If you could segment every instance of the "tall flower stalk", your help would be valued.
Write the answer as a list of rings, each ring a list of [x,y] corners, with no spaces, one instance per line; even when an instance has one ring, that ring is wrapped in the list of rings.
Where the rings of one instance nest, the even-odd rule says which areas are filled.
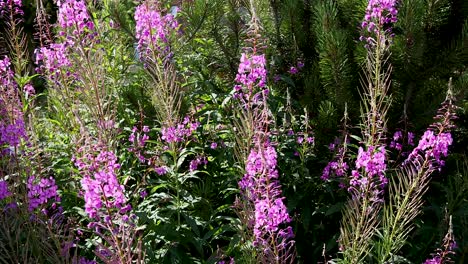
[[[113,56],[107,56],[109,51],[104,48],[103,42],[110,40],[105,35],[106,24],[100,22],[88,12],[89,2],[82,0],[58,0],[57,33],[54,40],[50,39],[46,23],[44,9],[37,13],[37,20],[44,22],[40,29],[43,46],[36,50],[36,62],[40,73],[47,79],[48,97],[55,109],[57,119],[75,148],[74,161],[79,173],[82,192],[85,203],[85,211],[90,221],[89,228],[104,241],[96,244],[96,255],[106,263],[132,263],[140,261],[141,249],[140,235],[136,230],[134,216],[130,212],[131,208],[127,203],[125,190],[119,180],[119,165],[115,152],[117,125],[115,121],[116,97],[116,87],[110,83],[108,74]]]
[[[430,177],[433,172],[441,169],[444,164],[443,158],[448,156],[448,148],[453,142],[450,130],[454,127],[452,122],[455,117],[455,108],[452,97],[450,84],[446,100],[444,101],[435,118],[437,121],[430,126],[419,141],[418,145],[414,148],[405,161],[396,169],[396,177],[392,178],[389,188],[389,203],[384,208],[381,235],[378,250],[378,257],[381,262],[391,260],[392,255],[398,252],[405,243],[409,233],[414,228],[413,221],[420,212],[423,202],[423,195],[427,190]]]
[[[433,256],[432,258],[426,260],[423,264],[435,264],[454,263],[451,259],[455,253],[454,251],[457,247],[457,243],[456,243],[454,234],[453,233],[452,216],[450,216],[449,219],[449,227],[447,232],[443,240],[443,242],[441,246]]]
[[[282,227],[290,223],[291,219],[284,203],[276,167],[277,155],[276,151],[267,138],[256,138],[246,163],[246,173],[239,184],[242,202],[238,201],[249,211],[244,211],[248,226],[253,232],[253,246],[257,248],[257,258],[260,263],[293,263],[295,258],[293,234],[291,226]]]
[[[147,92],[151,98],[159,122],[162,128],[163,138],[169,145],[169,151],[171,155],[173,167],[170,173],[174,181],[176,192],[177,226],[181,227],[181,182],[179,168],[180,141],[175,138],[171,138],[171,132],[175,132],[176,127],[187,125],[181,121],[181,109],[183,98],[183,92],[177,79],[177,72],[175,63],[173,59],[173,55],[172,45],[174,45],[173,38],[177,33],[179,25],[175,17],[172,13],[163,13],[160,4],[156,1],[146,0],[137,6],[134,16],[136,23],[137,52],[139,58],[144,65],[150,79]],[[159,172],[163,172],[161,167]],[[164,174],[168,171],[164,169]]]
[[[265,56],[262,52],[263,48],[259,40],[260,32],[259,22],[256,16],[253,0],[251,2],[251,9],[252,19],[250,25],[249,33],[252,37],[250,41],[251,47],[245,49],[241,56],[233,97],[238,108],[236,112],[239,119],[234,123],[238,132],[237,143],[237,153],[239,160],[245,164],[245,173],[239,184],[241,194],[236,201],[236,207],[239,215],[246,228],[246,239],[252,239],[256,254],[255,263],[293,263],[295,259],[294,235],[291,226],[287,226],[291,219],[284,202],[279,181],[279,174],[277,168],[277,155],[275,147],[270,141],[269,127],[272,123],[267,102],[269,91],[266,86],[267,73]],[[252,260],[252,255],[246,257]]]
[[[160,5],[155,1],[146,0],[137,6],[134,16],[136,23],[137,54],[139,58],[144,64],[150,79],[147,91],[151,98],[159,120],[165,126],[174,126],[179,122],[182,99],[182,91],[178,82],[176,69],[173,59],[172,61],[173,53],[172,47],[174,34],[176,36],[179,25],[173,14],[169,13],[164,14]]]
[[[396,0],[370,0],[366,9],[366,13],[361,26],[363,33],[360,40],[365,42],[367,53],[365,64],[365,78],[362,84],[364,91],[362,95],[363,103],[362,115],[363,119],[362,126],[362,141],[365,147],[360,147],[355,165],[356,169],[352,171],[350,186],[351,198],[346,207],[341,225],[340,248],[345,263],[360,263],[372,247],[372,239],[379,224],[378,214],[381,208],[381,194],[387,182],[386,173],[386,153],[383,141],[386,130],[386,114],[390,105],[388,90],[390,86],[390,78],[391,68],[386,61],[389,54],[389,45],[392,37],[391,24],[396,22]]]
[[[106,245],[100,243],[94,253],[105,263],[134,263],[133,261],[140,263],[139,257],[142,253],[139,239],[134,221],[134,216],[130,213],[132,208],[128,203],[125,194],[124,186],[120,184],[117,177],[120,165],[114,152],[107,149],[105,145],[98,144],[91,147],[86,145],[81,148],[78,154],[74,159],[75,165],[78,169],[82,177],[81,182],[85,204],[85,210],[90,220],[88,227],[93,230],[109,243]]]

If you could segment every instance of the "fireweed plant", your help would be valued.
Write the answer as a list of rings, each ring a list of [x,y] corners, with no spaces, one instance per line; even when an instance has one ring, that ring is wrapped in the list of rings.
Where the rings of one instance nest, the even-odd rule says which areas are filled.
[[[182,175],[179,170],[182,151],[182,145],[191,135],[193,131],[197,129],[198,124],[189,122],[188,116],[181,122],[181,104],[183,99],[183,95],[178,82],[176,69],[172,58],[171,43],[177,33],[178,24],[173,14],[169,13],[165,14],[162,13],[162,6],[156,1],[144,1],[136,7],[135,15],[136,27],[136,37],[138,41],[137,51],[140,59],[144,64],[145,69],[150,77],[150,86],[152,89],[147,90],[148,95],[152,97],[152,103],[156,110],[158,119],[161,123],[161,140],[166,143],[165,150],[168,150],[171,159],[168,163],[155,160],[154,158],[148,163],[158,175],[163,175],[168,174],[173,180],[176,192],[177,226],[181,226],[181,211],[180,213],[181,202],[180,185],[183,181]]]
[[[355,169],[351,170],[348,190],[350,191],[351,197],[344,211],[339,242],[344,263],[358,263],[364,260],[373,245],[372,239],[379,224],[378,213],[381,209],[383,192],[388,182],[386,175],[386,149],[384,143],[386,128],[386,114],[390,105],[388,90],[390,86],[390,79],[391,67],[386,63],[392,36],[391,31],[391,25],[396,22],[397,11],[396,6],[396,1],[371,1],[367,5],[365,17],[361,25],[363,33],[359,40],[364,41],[367,52],[365,64],[365,77],[363,83],[364,90],[362,94],[363,105],[362,110],[362,137],[361,141],[363,145],[359,147],[355,163]]]
[[[344,209],[339,241],[341,258],[336,261],[341,263],[359,263],[375,259],[380,263],[393,262],[400,258],[397,254],[406,242],[409,233],[413,227],[413,221],[420,212],[422,205],[422,199],[433,171],[438,170],[445,164],[442,158],[448,156],[448,148],[453,142],[450,132],[455,111],[450,87],[445,101],[436,118],[436,122],[426,131],[415,148],[408,154],[406,159],[394,169],[388,170],[388,148],[401,151],[403,146],[397,142],[402,138],[401,131],[397,131],[389,145],[386,145],[386,114],[390,106],[391,98],[389,92],[391,73],[391,67],[388,62],[389,50],[393,37],[392,26],[397,20],[397,1],[376,1],[370,0],[361,27],[363,32],[360,38],[364,43],[367,53],[365,64],[365,77],[362,83],[364,90],[362,97],[363,103],[361,137],[355,137],[363,145],[358,147],[353,169],[347,163],[345,155],[348,143],[344,142],[338,147],[336,159],[326,166],[322,174],[322,179],[329,180],[331,175],[340,179],[342,187],[346,187],[352,196]],[[408,133],[408,144],[413,145],[413,134]],[[386,191],[389,198],[385,201]]]
[[[66,223],[62,214],[63,210],[60,205],[61,199],[55,179],[42,167],[33,126],[35,110],[33,103],[35,96],[35,88],[30,84],[31,78],[26,70],[27,66],[26,51],[26,38],[23,32],[22,24],[23,20],[23,7],[21,1],[0,1],[0,17],[7,29],[4,40],[8,45],[9,53],[13,59],[8,56],[2,56],[0,60],[0,159],[1,197],[0,202],[2,213],[0,219],[0,259],[3,263],[22,262],[30,263],[51,262],[69,263],[74,259],[69,253],[61,250],[72,239],[64,232]]]
[[[277,155],[276,150],[270,139],[270,133],[271,119],[267,101],[269,92],[266,82],[267,78],[266,59],[260,38],[260,28],[253,1],[250,1],[250,7],[252,18],[248,34],[252,37],[249,40],[251,47],[246,48],[241,56],[238,72],[236,76],[233,97],[237,107],[240,120],[236,127],[242,136],[237,139],[239,146],[249,149],[249,153],[245,160],[245,173],[239,184],[241,194],[236,201],[235,205],[242,222],[246,229],[246,238],[252,241],[252,245],[255,249],[256,263],[293,263],[295,259],[294,236],[291,226],[283,227],[288,224],[291,220],[282,195],[277,166]],[[238,153],[246,150],[240,149]]]
[[[186,96],[187,91],[182,85],[184,79],[179,68],[179,57],[175,51],[179,48],[177,39],[186,39],[176,17],[184,10],[174,5],[168,11],[167,6],[157,1],[142,1],[136,8],[134,16],[136,22],[137,56],[145,74],[144,93],[149,97],[155,113],[155,126],[146,125],[144,117],[132,128],[128,141],[132,144],[129,150],[139,159],[139,164],[144,170],[144,175],[138,187],[140,196],[144,200],[138,207],[139,214],[144,215],[143,222],[153,228],[146,236],[146,243],[152,245],[151,253],[148,251],[148,258],[152,263],[178,259],[183,262],[193,262],[196,255],[203,259],[208,241],[217,239],[222,235],[224,226],[219,226],[224,220],[219,216],[207,217],[203,214],[194,213],[195,209],[205,205],[204,211],[215,207],[214,213],[218,214],[226,210],[223,205],[217,208],[216,203],[207,204],[206,191],[217,184],[211,180],[203,182],[202,177],[215,180],[206,170],[207,165],[215,166],[214,162],[209,163],[207,150],[200,146],[200,137],[204,130],[197,116],[197,111],[204,106],[195,106],[187,112],[186,105],[194,102],[188,102]],[[220,250],[209,257],[212,262],[223,258],[224,253]],[[209,147],[212,151],[219,147],[214,141]],[[188,250],[193,244],[197,244],[195,253]]]
[[[278,263],[394,263],[401,262],[446,263],[463,257],[464,243],[458,217],[450,204],[438,242],[410,244],[410,238],[417,237],[424,203],[432,178],[445,180],[446,162],[452,145],[461,140],[454,132],[456,88],[463,84],[464,68],[450,68],[446,75],[426,74],[444,83],[453,75],[454,83],[450,81],[447,95],[431,125],[423,132],[413,128],[406,115],[408,108],[405,100],[404,129],[393,126],[391,120],[401,98],[401,67],[398,63],[401,56],[401,38],[405,37],[408,50],[412,51],[413,32],[406,32],[411,7],[433,1],[371,0],[361,7],[352,1],[322,1],[301,7],[302,1],[157,1],[75,0],[35,1],[35,20],[27,18],[32,6],[28,1],[0,0],[0,165],[0,263]],[[441,1],[436,1],[422,20],[430,20]],[[336,134],[331,130],[340,123],[338,111],[344,111],[341,128]],[[360,90],[352,91],[359,74],[363,76]],[[432,32],[434,24],[422,22],[425,31]],[[359,111],[361,105],[359,126],[354,120]],[[324,153],[331,153],[332,159],[322,157]],[[22,29],[32,22],[34,27]]]
[[[141,263],[143,254],[135,222],[135,215],[130,212],[132,207],[128,204],[124,188],[119,182],[118,170],[120,166],[117,160],[114,137],[117,133],[115,117],[115,105],[113,101],[116,92],[106,78],[111,63],[106,50],[100,46],[110,40],[105,38],[104,31],[108,30],[105,24],[96,23],[90,13],[86,1],[58,1],[57,25],[58,30],[54,39],[47,39],[48,34],[41,34],[43,46],[36,50],[36,58],[37,70],[46,78],[51,102],[56,108],[59,121],[71,136],[70,140],[75,146],[72,161],[76,167],[89,223],[86,227],[103,240],[94,242],[96,256],[105,263]],[[43,22],[43,14],[39,12],[37,20]]]

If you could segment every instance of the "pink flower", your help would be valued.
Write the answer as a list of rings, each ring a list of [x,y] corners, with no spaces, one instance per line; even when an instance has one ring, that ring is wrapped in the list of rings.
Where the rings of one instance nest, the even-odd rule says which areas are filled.
[[[246,173],[239,183],[241,191],[245,197],[254,204],[255,210],[255,220],[254,227],[255,243],[262,245],[268,243],[265,239],[273,234],[280,232],[280,225],[291,222],[286,206],[284,204],[280,185],[278,179],[278,172],[276,168],[277,164],[277,154],[275,148],[266,142],[264,145],[251,149],[246,165]],[[285,235],[284,239],[291,238],[290,232],[282,232],[281,234]]]
[[[6,181],[0,180],[0,200],[2,200],[10,196],[11,194],[8,189],[8,183]]]
[[[124,194],[124,186],[119,183],[117,177],[117,172],[120,166],[114,153],[109,151],[101,150],[98,155],[90,154],[86,154],[82,157],[75,160],[75,166],[77,166],[83,176],[81,183],[84,192],[85,206],[85,211],[91,219],[107,215],[107,210],[114,208],[121,209],[125,206],[127,200]]]
[[[215,142],[212,142],[210,146],[211,149],[216,149],[218,146],[219,145]]]
[[[298,69],[302,69],[304,67],[304,63],[302,61],[298,61],[297,63],[297,67]]]
[[[94,30],[94,25],[87,10],[85,1],[75,0],[58,0],[57,4],[59,8],[58,13],[58,22],[61,27],[65,30],[70,28],[72,30],[71,35],[80,35],[84,33],[88,30]],[[65,35],[65,33],[63,32],[60,34]]]
[[[60,198],[57,192],[58,188],[56,184],[55,185],[55,180],[51,177],[47,178],[37,179],[34,175],[28,178],[27,184],[27,188],[28,192],[27,195],[29,202],[28,210],[32,211],[41,206],[42,205],[46,204],[50,201],[54,202],[60,202]]]
[[[291,66],[288,72],[293,75],[297,74],[298,73],[298,69],[296,67],[292,66]]]
[[[392,24],[397,22],[397,15],[398,11],[396,8],[397,0],[369,0],[363,22],[362,21],[361,26],[364,30],[364,35],[360,37],[360,41],[366,41],[368,46],[374,45],[377,41],[382,42],[388,37],[392,37],[393,35],[391,32],[391,26],[384,29],[384,25]]]
[[[169,35],[178,27],[178,23],[174,16],[169,13],[165,15],[161,14],[156,5],[146,2],[136,7],[134,16],[136,23],[136,37],[138,41],[138,51],[143,55],[148,55],[151,51],[155,51],[161,54],[164,58],[169,51],[168,48]]]
[[[438,168],[442,167],[445,163],[442,157],[447,157],[448,153],[448,148],[453,142],[452,136],[449,132],[445,133],[441,133],[437,135],[431,130],[427,130],[422,137],[419,142],[417,147],[411,152],[407,160],[413,159],[417,157],[419,153],[424,153],[424,155],[432,160],[431,166]]]
[[[155,170],[157,174],[161,176],[162,175],[166,174],[168,171],[167,167],[163,166],[159,167],[156,167]]]
[[[245,53],[242,53],[238,70],[235,80],[238,84],[237,83],[234,87],[235,92],[233,97],[242,99],[248,101],[252,100],[256,101],[260,97],[262,96],[261,93],[264,89],[266,85],[266,78],[267,74],[266,65],[266,60],[265,55],[249,55]],[[260,93],[254,88],[257,87],[261,89]]]

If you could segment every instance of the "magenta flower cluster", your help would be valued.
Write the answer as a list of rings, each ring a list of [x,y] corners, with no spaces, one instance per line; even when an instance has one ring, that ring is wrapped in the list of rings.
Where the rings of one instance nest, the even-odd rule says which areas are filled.
[[[84,33],[87,31],[94,29],[94,25],[87,10],[86,6],[86,2],[82,0],[58,0],[57,3],[59,9],[58,12],[58,23],[63,30],[72,29],[71,34],[76,36]],[[66,33],[62,31],[59,34],[65,37]]]
[[[106,150],[102,150],[96,155],[88,153],[80,158],[75,158],[75,164],[82,174],[81,184],[84,192],[85,207],[85,211],[89,216],[91,218],[96,218],[103,215],[101,214],[107,215],[107,210],[115,208],[121,210],[127,210],[126,203],[126,198],[124,194],[124,186],[119,184],[117,177],[117,172],[120,166],[114,153]],[[103,212],[102,208],[106,209]]]
[[[19,7],[23,6],[22,5],[22,1],[20,0],[0,0],[0,10],[5,9],[9,6],[14,5],[18,6]]]
[[[234,85],[234,98],[239,99],[246,102],[254,101],[255,102],[261,94],[260,92],[253,89],[256,87],[263,89],[264,90],[259,91],[268,94],[268,90],[264,89],[266,85],[267,72],[266,67],[266,59],[264,54],[260,55],[249,55],[246,53],[242,53],[238,70],[235,80],[238,84]]]
[[[321,179],[325,181],[330,179],[332,177],[339,177],[337,178],[345,177],[349,168],[349,167],[347,163],[341,159],[337,159],[337,160],[330,161],[324,169],[322,173]]]
[[[10,67],[10,61],[8,57],[6,57],[0,61],[0,156],[7,155],[12,153],[12,148],[18,147],[22,140],[26,140],[27,138],[22,110],[22,105],[19,97],[16,83],[13,78],[14,74]]]
[[[385,177],[386,165],[386,151],[384,146],[379,147],[378,149],[373,146],[369,146],[366,152],[361,146],[358,150],[358,155],[355,163],[357,171],[356,169],[351,172],[352,176],[350,183],[353,186],[359,186],[364,187],[369,182],[373,181],[375,177],[379,177],[379,182],[381,187],[383,187],[388,183],[388,179]],[[365,173],[359,173],[359,169],[363,169]]]
[[[71,66],[71,62],[69,60],[67,56],[67,43],[53,43],[48,47],[42,47],[36,50],[36,64],[41,66],[39,68],[43,73],[47,73],[52,79],[56,79],[59,75],[62,68]]]
[[[182,123],[179,123],[174,126],[163,127],[161,130],[162,137],[160,138],[167,143],[182,142],[184,141],[191,136],[194,131],[196,131],[200,124],[199,122],[191,122],[189,117],[185,117]]]
[[[158,175],[162,176],[160,175],[165,175],[169,170],[167,166],[158,166],[156,168],[155,166],[155,171]]]
[[[344,183],[347,175],[348,175],[349,166],[345,159],[346,149],[344,145],[341,145],[339,138],[336,138],[334,143],[330,143],[329,148],[330,151],[336,151],[335,157],[329,162],[322,172],[321,180],[327,181],[331,178],[336,178],[340,179],[340,188],[345,188],[346,187]],[[342,144],[348,144],[348,142]]]
[[[397,3],[397,0],[369,0],[364,19],[361,25],[362,29],[364,30],[364,34],[360,38],[361,41],[366,41],[368,45],[374,45],[378,41],[381,43],[386,41],[387,37],[392,35],[391,30],[390,24],[397,22],[397,17],[398,11],[396,7]],[[388,25],[389,26],[384,29],[384,25]]]
[[[288,71],[291,75],[295,75],[299,73],[300,72],[298,71],[304,67],[304,63],[300,60],[298,61],[297,62],[296,66],[290,66],[289,70]]]
[[[440,169],[446,162],[441,158],[447,157],[448,153],[448,147],[453,143],[452,134],[448,132],[436,134],[431,130],[427,130],[422,137],[419,142],[417,147],[413,149],[413,150],[409,155],[406,162],[410,160],[414,160],[417,159],[420,153],[424,153],[424,156],[428,159],[432,161],[430,165],[434,168]]]
[[[254,204],[255,212],[254,221],[255,219],[254,228],[255,244],[266,246],[270,242],[267,240],[276,234],[284,241],[293,237],[291,226],[284,229],[280,229],[280,225],[289,223],[291,220],[286,207],[284,203],[278,178],[278,172],[276,168],[277,164],[277,154],[275,148],[268,142],[263,145],[251,149],[246,165],[246,173],[239,183],[241,191],[245,197]]]
[[[43,205],[47,205],[49,201],[52,202],[52,208],[55,208],[57,202],[61,201],[60,197],[58,194],[58,188],[53,177],[37,179],[36,176],[30,176],[27,181],[28,210],[33,211],[37,208]]]
[[[197,170],[199,165],[205,165],[209,162],[208,161],[205,156],[200,155],[194,158],[194,159],[190,161],[189,166],[189,171],[193,172],[193,171]]]
[[[433,258],[429,259],[428,259],[422,264],[442,264],[442,258],[439,256],[434,256]]]
[[[10,196],[11,194],[8,189],[8,183],[6,181],[0,180],[0,201]]]
[[[95,35],[93,22],[87,10],[86,1],[82,0],[59,0],[57,3],[59,9],[58,10],[57,20],[60,27],[58,34],[64,38],[62,42],[52,43],[46,47],[41,47],[35,50],[36,55],[35,62],[38,66],[37,70],[42,73],[47,74],[50,79],[56,80],[62,69],[71,67],[71,63],[68,57],[70,47],[74,46],[76,41],[82,42],[86,40],[93,39]],[[66,75],[69,76],[70,72],[66,71]],[[90,43],[84,43],[86,46]]]
[[[406,144],[410,146],[414,146],[414,133],[410,132],[408,132],[406,137],[403,136],[403,132],[399,130],[397,130],[394,134],[391,141],[389,145],[389,148],[401,151],[403,150],[404,140],[406,140]]]
[[[10,67],[11,67],[11,62],[9,58],[5,56],[4,58],[0,60],[0,85],[3,86],[2,89],[5,89],[12,86],[13,85],[14,87],[13,72]]]
[[[20,0],[0,0],[0,18],[7,12],[11,12],[12,10],[12,14],[17,15],[23,15],[24,13],[22,9],[21,10],[22,5],[22,1]]]
[[[136,37],[138,41],[138,49],[141,54],[147,54],[152,51],[156,51],[165,55],[168,51],[168,38],[172,31],[178,28],[178,23],[174,16],[170,13],[163,15],[158,9],[157,5],[145,2],[136,7],[134,16],[136,23]]]
[[[298,136],[296,142],[297,140],[297,143],[301,145],[305,143],[309,144],[313,144],[314,142],[314,137],[306,135],[305,137],[303,136]]]
[[[386,154],[385,147],[381,147],[377,149],[373,146],[369,146],[366,152],[362,147],[359,147],[358,152],[356,163],[356,169],[364,168],[368,176],[372,177],[377,175],[378,176],[383,176],[385,172],[386,168],[386,164],[385,162],[386,158]]]
[[[35,50],[35,62],[38,66],[37,71],[48,75],[49,78],[53,80],[57,79],[62,69],[70,67],[71,63],[68,58],[68,47],[73,46],[75,37],[76,38],[88,31],[94,29],[94,26],[86,8],[86,2],[79,0],[61,0],[57,2],[59,10],[58,11],[58,25],[60,26],[59,35],[65,37],[62,43],[52,43],[46,47],[41,47]]]
[[[8,119],[4,120],[4,118],[0,119],[0,150],[1,148],[0,156],[5,155],[12,154],[12,148],[20,146],[22,140],[26,140],[27,137],[25,129],[25,125],[23,119],[18,116],[17,119],[10,123],[8,123]],[[0,98],[0,107],[3,107],[3,104]],[[5,112],[0,109],[0,113]]]

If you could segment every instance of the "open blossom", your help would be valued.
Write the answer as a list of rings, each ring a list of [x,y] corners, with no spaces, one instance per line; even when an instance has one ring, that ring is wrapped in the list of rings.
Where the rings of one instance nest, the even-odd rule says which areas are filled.
[[[27,193],[28,199],[28,210],[32,211],[41,206],[50,202],[55,203],[60,201],[60,197],[58,194],[58,188],[53,177],[37,179],[36,175],[28,178],[27,185],[28,195]]]
[[[192,172],[198,169],[198,166],[202,164],[206,165],[208,162],[208,160],[203,156],[197,156],[195,159],[191,160],[189,166],[189,170]]]
[[[332,151],[334,151],[336,147],[335,144],[338,146],[337,152],[334,158],[327,165],[322,172],[322,174],[321,179],[325,181],[335,177],[338,178],[343,178],[347,176],[349,167],[347,162],[345,160],[345,147],[341,146],[338,139],[334,141],[336,142],[330,144],[329,149]]]
[[[23,91],[25,95],[29,96],[33,96],[35,93],[35,89],[33,85],[29,83],[27,84],[23,87]]]
[[[212,142],[210,146],[211,149],[216,149],[218,146],[219,145],[215,142]]]
[[[422,137],[419,142],[417,147],[411,152],[407,160],[414,159],[418,156],[419,153],[424,153],[424,155],[432,161],[431,166],[438,168],[442,167],[445,163],[442,157],[447,157],[448,153],[448,148],[453,142],[452,135],[448,132],[444,133],[436,134],[431,130],[427,130]]]
[[[299,72],[297,68],[293,66],[291,66],[288,72],[293,75],[297,74]]]
[[[155,167],[155,172],[159,175],[161,176],[162,175],[166,174],[168,172],[168,168],[165,166],[161,166],[159,167]]]
[[[298,69],[302,69],[304,66],[305,65],[303,61],[299,60],[298,62],[297,60],[297,67]]]
[[[402,132],[398,130],[398,131],[395,132],[393,136],[393,139],[390,144],[389,147],[400,151],[402,150],[402,144],[400,143],[402,138]]]
[[[342,177],[346,176],[349,167],[347,163],[339,159],[338,160],[332,161],[327,164],[322,173],[321,180],[326,180],[330,179],[330,177],[334,176],[338,177]]]
[[[6,181],[0,180],[0,201],[10,196],[11,194],[8,189],[8,183]]]
[[[58,12],[58,17],[57,19],[59,24],[64,30],[71,29],[73,35],[80,35],[84,33],[88,30],[93,30],[94,26],[86,7],[86,2],[82,0],[58,0],[57,3],[59,9]],[[61,32],[60,34],[65,36],[65,32]]]
[[[369,146],[367,151],[364,151],[362,147],[359,147],[357,160],[356,161],[356,169],[364,168],[368,176],[371,177],[378,175],[379,176],[383,176],[385,172],[386,168],[386,162],[385,164],[386,154],[385,149],[382,145],[379,149],[374,151],[375,148],[373,146]]]
[[[263,91],[267,94],[268,90],[264,89],[266,85],[266,78],[267,74],[266,65],[266,59],[264,54],[260,55],[250,55],[246,53],[242,53],[238,70],[235,80],[237,83],[234,88],[234,98],[242,99],[248,101],[252,100],[256,101],[261,94],[259,92]]]
[[[440,256],[436,256],[430,259],[428,259],[422,264],[442,264],[442,258]]]
[[[402,151],[404,146],[414,146],[414,134],[411,132],[407,132],[406,138],[404,135],[402,131],[401,130],[397,130],[394,134],[390,141],[389,146],[390,149],[394,149],[400,151]],[[404,156],[408,153],[404,152],[403,154]]]
[[[10,122],[0,120],[0,146],[4,146],[8,148],[3,151],[8,152],[10,151],[6,150],[11,147],[18,147],[23,139],[26,139],[27,135],[26,134],[24,121],[21,117],[17,117],[19,118]],[[3,104],[0,102],[0,106]],[[3,153],[6,154],[8,153]]]
[[[17,85],[13,78],[14,74],[10,67],[10,61],[8,57],[0,60],[0,156],[11,154],[11,149],[19,146],[22,140],[26,140],[27,136],[22,111],[22,104],[19,98],[18,89]]]
[[[246,165],[246,173],[239,183],[240,188],[245,197],[254,204],[255,212],[254,234],[256,243],[265,247],[267,242],[268,238],[274,235],[281,235],[281,240],[293,238],[292,229],[288,228],[284,230],[280,228],[280,225],[289,223],[291,220],[286,207],[284,203],[278,178],[278,172],[276,168],[277,162],[277,154],[275,148],[268,143],[264,143],[266,145],[251,149]]]
[[[2,59],[0,59],[0,86],[3,86],[2,89],[5,89],[11,86],[15,86],[14,79],[13,80],[14,75],[13,71],[11,69],[11,63],[10,58],[6,56]]]
[[[164,15],[160,12],[155,4],[151,4],[147,1],[136,7],[134,18],[136,22],[136,37],[138,40],[138,49],[140,53],[145,54],[151,51],[156,51],[165,55],[168,51],[167,49],[169,35],[178,27],[178,23],[173,14],[169,13]]]
[[[381,202],[381,193],[383,189],[387,184],[389,180],[385,177],[386,165],[386,153],[384,145],[378,148],[370,146],[365,151],[361,146],[358,151],[358,155],[355,163],[356,169],[351,171],[350,187],[347,190],[356,190],[358,195],[369,191],[373,194],[373,198]]]
[[[36,50],[36,65],[40,65],[39,68],[40,71],[47,74],[52,78],[58,77],[61,71],[64,67],[66,68],[71,66],[71,62],[69,60],[67,56],[67,43],[53,43],[48,47],[42,47]]]
[[[265,55],[253,55],[249,56],[247,53],[242,53],[238,70],[238,73],[235,80],[242,85],[250,89],[254,86],[264,87],[266,83],[266,71],[265,67],[266,63]]]
[[[88,154],[81,158],[75,159],[75,166],[77,166],[83,176],[81,183],[84,192],[85,206],[85,212],[92,218],[97,218],[102,211],[107,215],[107,209],[118,208],[116,209],[121,209],[125,208],[126,200],[124,193],[124,187],[118,181],[117,176],[117,172],[120,166],[114,153],[109,151],[101,151],[98,155]],[[104,207],[106,210],[100,211]]]
[[[373,45],[378,41],[382,43],[390,36],[392,36],[391,27],[386,26],[384,30],[384,25],[388,25],[394,23],[396,24],[398,11],[396,7],[398,1],[394,0],[369,0],[364,19],[361,26],[364,31],[361,37],[361,41],[366,41],[369,45]]]
[[[53,80],[57,78],[62,70],[68,68],[72,65],[69,59],[69,47],[73,46],[76,41],[81,41],[87,39],[92,39],[95,35],[94,28],[94,24],[87,10],[86,1],[82,0],[57,0],[58,10],[57,20],[59,28],[59,35],[65,38],[59,43],[52,43],[49,45],[38,48],[35,52],[36,57],[35,62],[38,67],[38,71],[46,75]],[[65,73],[69,76],[69,72],[66,69]]]
[[[178,142],[182,142],[183,141],[187,138],[191,136],[193,132],[197,130],[199,126],[199,122],[190,122],[190,119],[187,117],[185,117],[182,123],[180,123],[174,126],[164,127],[161,130],[162,137],[160,138],[164,141],[168,143]]]

